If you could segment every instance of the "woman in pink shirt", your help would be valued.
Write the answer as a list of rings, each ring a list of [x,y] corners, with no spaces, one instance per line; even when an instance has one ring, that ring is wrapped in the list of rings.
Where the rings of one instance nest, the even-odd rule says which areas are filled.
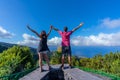
[[[74,30],[68,31],[68,28],[66,27],[64,27],[64,32],[63,32],[56,28],[52,26],[53,29],[57,31],[59,31],[57,32],[61,35],[62,39],[62,44],[61,42],[62,48],[62,65],[61,66],[64,70],[64,56],[67,55],[68,56],[69,68],[71,68],[71,53],[70,40],[70,35],[75,31],[80,28],[83,24],[84,23],[80,23],[80,25],[73,29]]]

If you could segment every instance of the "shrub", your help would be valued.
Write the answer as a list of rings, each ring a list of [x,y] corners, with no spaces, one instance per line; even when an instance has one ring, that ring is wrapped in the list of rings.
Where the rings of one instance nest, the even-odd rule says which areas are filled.
[[[30,51],[31,50],[27,47],[13,46],[13,47],[8,49],[4,51],[0,54],[0,76],[10,75],[11,74],[23,71],[24,70],[29,69],[33,67],[34,67],[34,62],[32,54]]]

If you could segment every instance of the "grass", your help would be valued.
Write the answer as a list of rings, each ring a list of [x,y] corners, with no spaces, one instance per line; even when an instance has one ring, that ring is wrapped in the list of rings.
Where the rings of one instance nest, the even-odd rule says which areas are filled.
[[[75,67],[87,72],[91,72],[92,73],[101,75],[109,78],[113,80],[120,80],[120,77],[119,77],[114,74],[107,73],[99,70],[96,70],[88,68],[81,67],[75,66]]]

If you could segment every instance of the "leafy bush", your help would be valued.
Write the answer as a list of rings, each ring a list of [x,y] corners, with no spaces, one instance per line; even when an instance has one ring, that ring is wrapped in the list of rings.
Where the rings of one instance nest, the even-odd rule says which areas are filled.
[[[11,74],[23,71],[27,69],[29,69],[33,67],[34,67],[34,62],[32,54],[30,51],[31,50],[27,47],[13,46],[13,47],[8,49],[4,51],[0,54],[0,76],[10,75]]]
[[[84,58],[80,59],[80,66],[93,69],[104,71],[108,73],[112,73],[118,75],[116,76],[120,76],[120,68],[119,70],[120,66],[120,52],[116,52],[114,53],[110,52],[110,53],[103,56],[99,54],[94,56],[93,58]]]
[[[72,56],[72,66],[77,66],[86,68],[98,70],[106,72],[111,74],[111,73],[116,75],[119,76],[120,76],[120,52],[114,52],[116,53],[110,52],[109,54],[105,54],[104,56],[100,54],[95,55],[93,58],[79,58],[76,56]],[[51,60],[50,63],[53,64],[60,64],[61,62],[61,52],[58,52],[61,50],[54,52],[50,59]],[[66,60],[67,63],[67,58],[65,58]]]
[[[50,64],[60,64],[61,62],[61,53],[57,51],[53,52],[53,55],[51,55],[50,60]]]

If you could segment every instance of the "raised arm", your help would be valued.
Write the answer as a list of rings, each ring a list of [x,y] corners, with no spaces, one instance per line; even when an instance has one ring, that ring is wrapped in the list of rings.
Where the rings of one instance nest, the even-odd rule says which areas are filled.
[[[52,29],[56,30],[54,31],[58,31],[60,30],[52,26]]]
[[[34,33],[39,37],[41,36],[34,30],[29,27],[29,25],[27,25],[27,28]]]
[[[52,26],[50,26],[50,29],[47,35],[47,38],[49,36],[52,30]]]
[[[72,32],[76,31],[78,29],[82,26],[83,26],[84,23],[82,23],[84,22],[80,23],[80,25],[73,29]]]

